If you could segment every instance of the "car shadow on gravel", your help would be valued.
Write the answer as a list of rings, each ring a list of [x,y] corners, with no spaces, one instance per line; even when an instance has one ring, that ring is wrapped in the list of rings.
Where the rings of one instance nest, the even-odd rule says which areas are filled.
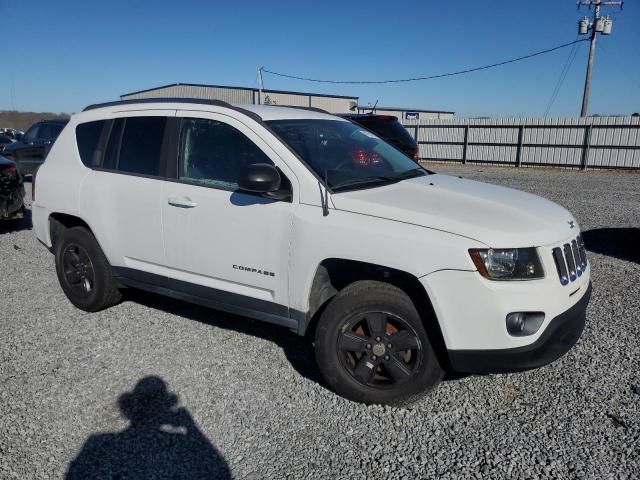
[[[31,209],[25,209],[23,218],[14,220],[0,220],[0,235],[7,233],[11,233],[26,230],[32,230],[32,224]]]
[[[158,376],[151,376],[140,379],[132,391],[122,394],[117,401],[122,413],[130,422],[129,427],[119,432],[94,434],[87,439],[78,455],[69,465],[65,479],[70,480],[82,480],[92,478],[131,479],[164,478],[202,478],[231,479],[231,473],[226,461],[199,429],[186,408],[178,406],[178,396],[168,391],[166,383]]]
[[[124,298],[154,309],[158,309],[168,313],[216,327],[264,339],[274,343],[280,347],[295,370],[304,377],[327,388],[316,365],[314,349],[310,339],[313,338],[312,332],[305,337],[301,337],[283,327],[201,306],[153,293],[135,289],[126,289]]]
[[[589,230],[581,232],[587,249],[592,252],[609,256],[628,261],[640,263],[640,250],[638,247],[640,244],[640,228],[603,228]]]

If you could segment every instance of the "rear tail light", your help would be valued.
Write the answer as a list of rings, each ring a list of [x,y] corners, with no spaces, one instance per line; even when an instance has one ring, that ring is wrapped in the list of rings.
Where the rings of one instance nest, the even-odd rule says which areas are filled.
[[[413,156],[413,160],[418,161],[420,160],[419,150],[419,146],[416,146]]]
[[[2,174],[8,176],[13,175],[13,176],[17,175],[17,168],[14,166],[8,166],[10,167],[6,167],[1,170],[0,171]]]
[[[366,167],[374,165],[377,165],[381,163],[381,157],[375,152],[364,149],[360,149],[351,152],[351,156],[354,163],[359,166]]]

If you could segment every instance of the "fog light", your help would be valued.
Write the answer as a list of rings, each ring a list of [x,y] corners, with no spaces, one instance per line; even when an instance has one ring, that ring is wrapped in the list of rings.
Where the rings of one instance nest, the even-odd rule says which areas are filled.
[[[531,335],[537,332],[542,324],[545,316],[543,312],[515,312],[507,314],[506,318],[506,325],[508,333],[512,336],[516,336],[518,337]]]

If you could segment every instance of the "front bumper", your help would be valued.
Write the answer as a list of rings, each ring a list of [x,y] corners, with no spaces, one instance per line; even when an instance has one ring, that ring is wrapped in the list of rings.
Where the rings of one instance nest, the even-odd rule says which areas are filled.
[[[590,282],[587,289],[579,301],[569,309],[552,319],[544,331],[536,341],[531,344],[521,347],[492,350],[448,350],[449,358],[452,369],[459,372],[474,373],[500,373],[527,370],[539,367],[553,362],[569,351],[575,344],[581,335],[585,324],[587,306],[590,299],[592,288]]]

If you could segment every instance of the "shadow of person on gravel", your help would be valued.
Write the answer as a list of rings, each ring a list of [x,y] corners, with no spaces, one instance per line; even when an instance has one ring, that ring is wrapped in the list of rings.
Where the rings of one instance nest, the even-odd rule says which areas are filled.
[[[264,339],[274,343],[280,347],[295,370],[304,377],[326,388],[325,382],[316,366],[314,349],[311,340],[314,336],[313,331],[308,332],[307,337],[301,337],[283,327],[278,326],[261,321],[216,310],[164,296],[136,289],[126,289],[125,294],[125,299],[139,303],[153,309],[158,309],[168,313],[216,327]]]
[[[640,249],[637,248],[640,244],[640,228],[604,228],[589,230],[582,232],[583,239],[585,243],[585,247],[590,251],[628,261],[640,263]]]
[[[146,479],[150,478],[185,479],[198,478],[231,479],[231,473],[225,460],[198,428],[188,411],[183,407],[178,407],[178,396],[167,391],[166,383],[159,377],[150,376],[139,380],[133,391],[122,394],[118,402],[122,413],[130,422],[130,426],[121,432],[94,434],[88,438],[77,457],[70,463],[66,476],[66,480],[105,479]]]

